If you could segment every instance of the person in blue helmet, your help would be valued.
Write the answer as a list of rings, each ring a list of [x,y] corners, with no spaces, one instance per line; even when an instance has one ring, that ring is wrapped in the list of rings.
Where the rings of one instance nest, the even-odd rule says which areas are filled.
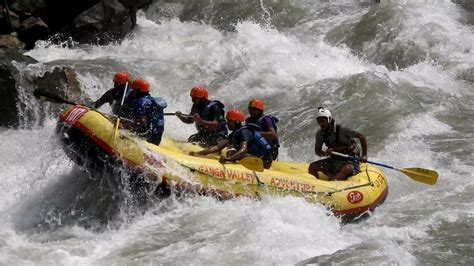
[[[158,145],[160,144],[164,130],[164,118],[163,111],[167,106],[166,101],[158,97],[155,98],[150,95],[150,86],[149,82],[143,79],[135,79],[131,85],[132,91],[125,102],[123,116],[134,121],[134,123],[124,121],[126,127],[151,143]]]
[[[250,116],[246,118],[245,123],[246,125],[250,125],[250,124],[258,126],[261,135],[269,142],[272,147],[272,156],[273,160],[277,160],[279,152],[280,143],[279,142],[277,124],[279,119],[271,115],[264,114],[265,105],[263,101],[259,99],[255,98],[249,102],[248,109]]]
[[[226,114],[226,121],[228,128],[232,131],[227,138],[219,143],[219,144],[198,152],[190,152],[189,154],[193,156],[205,155],[222,151],[225,147],[229,147],[229,150],[225,156],[221,156],[219,160],[222,163],[229,161],[237,161],[248,156],[258,157],[262,159],[264,168],[268,170],[271,166],[273,160],[271,152],[272,152],[272,147],[261,135],[257,129],[250,125],[243,125],[245,118],[243,113],[236,109],[231,109]]]
[[[197,143],[204,147],[208,147],[216,145],[222,140],[226,138],[228,133],[224,116],[225,115],[224,106],[220,101],[208,99],[208,90],[204,87],[198,86],[192,88],[190,94],[193,104],[189,115],[183,114],[180,111],[174,113],[183,122],[189,124],[194,123],[198,132],[192,135],[188,138],[188,142]]]
[[[316,134],[315,154],[319,156],[330,156],[327,158],[316,161],[310,164],[308,172],[318,178],[319,178],[318,171],[322,172],[332,180],[345,180],[349,177],[360,172],[360,168],[359,163],[349,159],[332,154],[333,151],[345,154],[359,158],[359,162],[367,162],[367,141],[364,135],[351,129],[336,124],[329,110],[323,107],[318,107],[316,119],[320,127]],[[362,153],[361,155],[355,140],[357,138],[361,142]],[[324,144],[328,147],[325,151],[321,150]]]

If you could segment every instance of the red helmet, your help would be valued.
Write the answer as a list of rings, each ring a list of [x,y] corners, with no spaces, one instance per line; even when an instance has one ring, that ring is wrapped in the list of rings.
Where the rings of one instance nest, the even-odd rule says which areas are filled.
[[[207,88],[199,86],[192,88],[190,94],[191,97],[202,98],[207,99],[208,97],[208,92]]]
[[[149,92],[150,90],[150,86],[149,82],[143,79],[137,79],[133,81],[131,86],[132,88],[132,90],[140,90],[142,92]]]
[[[264,111],[264,102],[262,100],[255,98],[253,99],[249,102],[249,107],[252,107],[258,109],[262,111]]]
[[[240,111],[236,109],[230,109],[226,114],[226,119],[232,121],[240,121],[242,123],[244,122],[245,118],[244,114]]]
[[[128,73],[126,72],[117,72],[114,76],[113,80],[116,84],[117,83],[124,85],[128,82],[130,77]]]

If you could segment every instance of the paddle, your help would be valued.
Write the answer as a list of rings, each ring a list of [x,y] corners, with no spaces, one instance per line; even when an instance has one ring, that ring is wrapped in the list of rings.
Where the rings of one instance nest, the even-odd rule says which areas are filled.
[[[120,115],[121,115],[123,105],[128,88],[128,80],[125,85],[125,86],[118,113],[118,116],[115,122],[113,136],[113,140],[112,140],[114,143],[117,138],[118,129],[121,117]]]
[[[431,185],[433,185],[437,183],[438,173],[435,171],[427,169],[421,168],[398,168],[383,164],[375,162],[369,161],[367,161],[368,163],[395,170],[397,170],[403,173],[415,181]],[[358,158],[344,154],[336,152],[332,152],[332,154],[336,155],[341,157],[348,158],[355,161],[359,161]]]
[[[264,170],[264,168],[263,163],[261,159],[257,157],[245,157],[238,161],[237,162],[245,167],[250,170],[258,172],[263,172]]]
[[[259,172],[263,172],[264,170],[263,163],[261,159],[257,157],[245,157],[241,159],[235,162],[235,163],[240,164],[246,168],[253,171]],[[202,155],[195,153],[190,156],[192,156],[211,159],[209,158],[211,157],[207,157],[207,155]],[[222,163],[223,167],[225,167],[225,163]]]
[[[53,103],[65,104],[74,105],[82,105],[92,109],[97,112],[105,116],[112,117],[117,117],[117,116],[110,114],[104,113],[97,110],[96,109],[83,104],[76,103],[65,99],[57,95],[47,91],[39,89],[35,89],[37,90],[34,90],[33,95],[41,100],[46,100]],[[128,119],[122,118],[122,120],[134,123],[134,121]]]
[[[68,100],[64,99],[61,97],[57,95],[47,91],[39,89],[35,89],[33,93],[33,95],[41,100],[47,100],[54,103],[61,103],[73,105],[78,105],[78,104]]]
[[[163,113],[164,116],[172,116],[176,115],[176,113]],[[182,114],[183,117],[192,117],[192,115],[188,114]]]

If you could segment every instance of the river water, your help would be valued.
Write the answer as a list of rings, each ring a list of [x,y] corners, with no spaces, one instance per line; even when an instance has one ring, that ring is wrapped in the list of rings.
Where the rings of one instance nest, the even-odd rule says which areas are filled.
[[[1,129],[0,161],[2,168],[0,188],[0,264],[129,265],[139,264],[178,265],[220,265],[356,264],[385,265],[474,264],[474,162],[474,10],[468,1],[431,0],[385,1],[377,5],[367,1],[312,0],[290,1],[184,1],[158,1],[138,17],[138,26],[124,42],[105,46],[62,46],[40,41],[28,54],[41,62],[26,70],[41,73],[58,64],[72,66],[76,71],[83,90],[94,100],[112,85],[111,78],[115,71],[127,70],[152,82],[152,95],[162,97],[170,103],[166,111],[188,111],[190,107],[189,89],[196,85],[206,85],[210,91],[210,98],[222,100],[228,106],[244,110],[249,99],[259,97],[265,101],[268,112],[280,118],[281,159],[310,162],[318,158],[313,154],[314,136],[317,127],[314,116],[317,106],[325,106],[331,110],[336,121],[364,133],[369,142],[369,159],[397,167],[422,167],[438,171],[440,176],[435,187],[418,183],[399,172],[386,169],[390,190],[387,200],[367,219],[355,224],[342,225],[321,206],[310,204],[299,198],[266,197],[259,201],[242,198],[221,202],[209,197],[189,196],[150,202],[144,207],[131,201],[127,191],[114,191],[124,176],[92,175],[75,166],[64,154],[54,134],[56,117],[50,116],[43,125],[28,129]],[[181,124],[175,117],[167,117],[165,135],[182,140],[194,132],[193,126]]]

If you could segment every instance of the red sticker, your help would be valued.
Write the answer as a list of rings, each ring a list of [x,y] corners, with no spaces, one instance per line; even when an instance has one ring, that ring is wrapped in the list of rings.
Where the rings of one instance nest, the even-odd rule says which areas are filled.
[[[363,194],[361,192],[357,191],[352,191],[348,193],[347,198],[347,199],[351,204],[355,204],[360,203],[363,199]]]
[[[60,119],[63,122],[65,122],[72,125],[80,119],[88,110],[88,108],[81,106],[77,106],[73,108],[66,114],[61,116]]]

